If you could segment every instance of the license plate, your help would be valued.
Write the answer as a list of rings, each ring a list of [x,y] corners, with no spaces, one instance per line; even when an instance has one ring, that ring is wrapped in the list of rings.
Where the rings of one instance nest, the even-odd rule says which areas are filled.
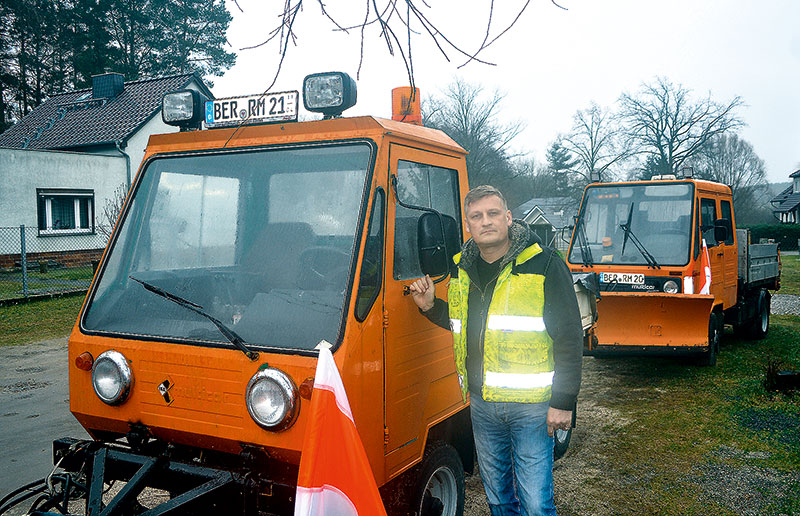
[[[644,274],[626,273],[600,273],[600,282],[603,283],[631,284],[638,285],[642,285],[645,283],[644,278]]]
[[[217,99],[207,101],[205,105],[205,122],[208,127],[215,127],[235,125],[242,123],[248,124],[287,121],[296,121],[298,117],[298,99],[299,93],[295,91],[284,92]]]

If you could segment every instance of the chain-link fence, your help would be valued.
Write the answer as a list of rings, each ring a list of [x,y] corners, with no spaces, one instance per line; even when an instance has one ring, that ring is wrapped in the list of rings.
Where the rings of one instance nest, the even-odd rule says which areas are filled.
[[[86,290],[90,283],[107,241],[107,232],[97,228],[95,232],[72,232],[65,230],[41,230],[36,227],[16,226],[18,227],[0,227],[0,300],[21,299],[41,295]]]

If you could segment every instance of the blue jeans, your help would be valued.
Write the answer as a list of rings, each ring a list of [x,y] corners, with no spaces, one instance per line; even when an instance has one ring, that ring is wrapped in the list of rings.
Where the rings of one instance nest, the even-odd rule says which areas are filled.
[[[550,402],[536,403],[520,403],[488,402],[476,395],[471,395],[471,417],[480,471],[492,516],[524,516],[556,515],[553,494],[553,438],[547,435],[546,417]]]

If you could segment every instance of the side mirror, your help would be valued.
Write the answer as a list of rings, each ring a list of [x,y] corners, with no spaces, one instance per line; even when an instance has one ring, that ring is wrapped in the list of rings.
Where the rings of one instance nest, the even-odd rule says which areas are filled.
[[[426,212],[419,217],[417,234],[418,238],[418,248],[420,268],[423,273],[432,276],[449,275],[452,258],[460,249],[460,242],[456,220],[448,215]]]
[[[732,232],[731,222],[727,219],[718,219],[714,221],[714,237],[716,242],[723,242],[727,241],[729,236]]]

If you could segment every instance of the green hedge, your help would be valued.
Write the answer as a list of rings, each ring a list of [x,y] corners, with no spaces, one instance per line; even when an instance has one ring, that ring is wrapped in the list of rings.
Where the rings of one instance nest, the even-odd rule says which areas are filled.
[[[780,250],[798,250],[798,239],[800,239],[800,224],[762,224],[758,225],[743,225],[742,228],[749,228],[751,232],[751,243],[759,243],[761,238],[771,238],[776,242],[780,243]]]

